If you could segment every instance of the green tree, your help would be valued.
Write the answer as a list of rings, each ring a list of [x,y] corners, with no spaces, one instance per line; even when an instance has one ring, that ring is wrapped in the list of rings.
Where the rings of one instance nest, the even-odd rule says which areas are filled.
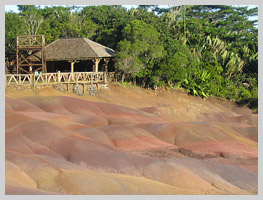
[[[34,5],[17,5],[18,9],[20,12],[21,13],[30,11],[35,10],[38,8]]]
[[[24,26],[24,22],[22,18],[16,13],[12,12],[6,12],[5,15],[5,53],[7,58],[8,56],[9,60],[15,60],[16,50],[16,40],[17,36],[25,34]]]
[[[37,13],[29,13],[29,12],[25,14],[24,19],[26,26],[27,33],[26,31],[26,33],[30,35],[37,35],[41,24],[43,23],[43,18],[38,16],[37,17]]]
[[[92,21],[97,26],[96,30],[96,34],[94,38],[95,40],[96,41],[102,44],[110,47],[114,49],[117,47],[117,43],[123,39],[122,29],[130,22],[130,18],[133,18],[131,17],[126,9],[120,6],[107,6],[103,5],[105,6],[90,6],[84,7],[81,13],[84,17],[84,19]]]
[[[125,75],[128,73],[134,76],[142,77],[146,78],[150,76],[151,70],[154,64],[154,60],[163,56],[163,48],[159,41],[159,37],[160,35],[152,25],[147,24],[143,21],[138,20],[134,20],[127,24],[123,31],[123,35],[125,39],[119,43],[117,51],[117,58],[116,65],[118,69],[122,71]],[[128,72],[122,69],[129,69],[130,71]]]

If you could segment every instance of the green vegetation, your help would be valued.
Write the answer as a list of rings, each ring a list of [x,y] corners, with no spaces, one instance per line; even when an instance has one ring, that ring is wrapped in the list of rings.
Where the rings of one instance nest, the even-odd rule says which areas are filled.
[[[75,7],[65,7],[57,6],[41,8],[34,6],[20,6],[18,14],[6,11],[5,35],[6,39],[6,56],[10,59],[14,59],[16,47],[16,36],[30,34],[45,34],[46,42],[50,43],[60,37],[86,37],[116,50],[115,70],[119,75],[120,81],[133,82],[143,87],[164,86],[162,85],[182,87],[192,95],[201,96],[205,98],[214,95],[236,101],[242,104],[248,104],[257,110],[258,88],[258,34],[257,21],[249,18],[258,15],[258,8],[252,8],[221,5],[175,6],[170,6],[168,10],[157,6],[139,6],[135,9],[128,10],[121,6],[88,6],[83,8]]]

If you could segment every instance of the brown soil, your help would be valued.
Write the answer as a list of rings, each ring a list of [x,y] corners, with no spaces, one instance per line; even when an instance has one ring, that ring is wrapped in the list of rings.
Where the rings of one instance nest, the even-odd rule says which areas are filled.
[[[62,93],[50,88],[41,89],[35,92],[29,91],[6,91],[6,133],[5,137],[6,165],[6,194],[175,194],[257,194],[257,160],[258,156],[257,135],[257,115],[246,107],[237,107],[234,102],[226,101],[213,97],[206,100],[196,97],[192,97],[179,90],[159,90],[156,95],[153,90],[147,90],[129,85],[125,88],[117,84],[110,84],[110,90],[100,90],[98,97],[84,96],[79,97],[71,93]]]

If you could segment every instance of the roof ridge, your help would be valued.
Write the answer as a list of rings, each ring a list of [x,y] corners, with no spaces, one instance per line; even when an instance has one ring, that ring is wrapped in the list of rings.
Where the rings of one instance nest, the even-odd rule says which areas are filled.
[[[52,44],[53,44],[60,40],[60,38],[59,38],[55,40],[49,44],[44,47],[46,48]]]
[[[88,39],[89,38],[82,38],[88,45],[90,48],[98,58],[101,57],[97,54],[98,53],[94,51],[94,50],[86,40],[90,41],[94,42],[93,41]],[[96,43],[96,42],[95,41],[95,43]],[[97,44],[98,44],[98,43],[97,42]]]

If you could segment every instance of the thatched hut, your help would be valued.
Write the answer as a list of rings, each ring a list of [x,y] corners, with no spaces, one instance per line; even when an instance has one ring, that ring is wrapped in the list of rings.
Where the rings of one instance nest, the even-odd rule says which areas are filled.
[[[59,38],[50,44],[46,46],[45,51],[46,49],[47,72],[54,72],[58,70],[63,71],[69,71],[73,72],[77,70],[78,71],[91,71],[98,72],[101,59],[105,63],[101,64],[103,70],[107,71],[107,68],[110,58],[114,56],[114,50],[86,38]],[[74,67],[75,62],[76,63],[75,70]],[[68,66],[70,62],[70,67]]]

